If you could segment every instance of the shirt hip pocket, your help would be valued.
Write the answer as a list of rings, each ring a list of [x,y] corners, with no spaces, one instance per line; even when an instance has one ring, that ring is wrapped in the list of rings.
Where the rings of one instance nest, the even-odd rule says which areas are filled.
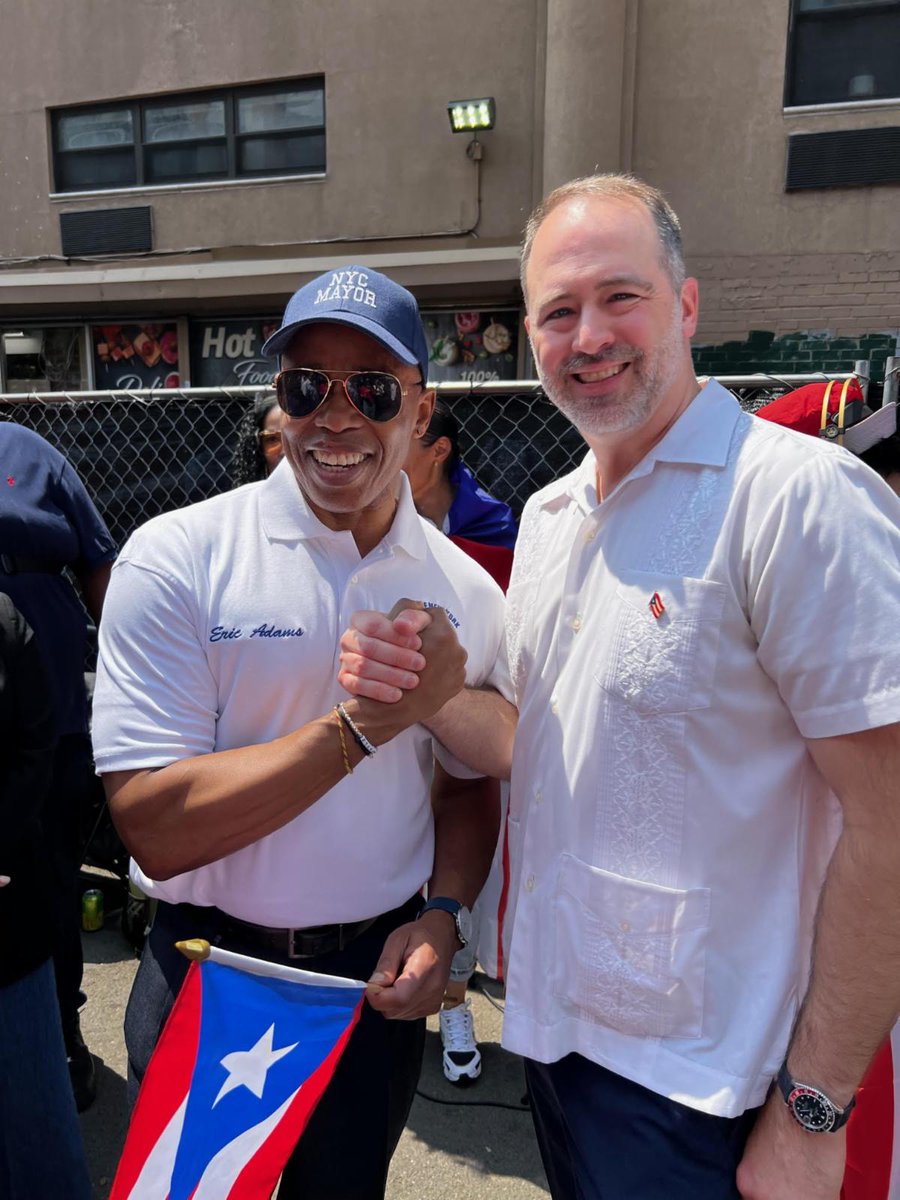
[[[633,571],[622,573],[617,583],[613,610],[609,615],[609,635],[604,638],[602,659],[595,665],[594,678],[604,690],[643,715],[686,712],[710,706],[726,590],[725,585],[714,581]]]
[[[624,877],[589,865],[569,854],[562,856],[554,903],[557,940],[553,980],[553,992],[568,1014],[627,1035],[664,1038],[697,1038],[702,1030],[706,948],[709,926],[710,891],[706,888],[672,889]]]

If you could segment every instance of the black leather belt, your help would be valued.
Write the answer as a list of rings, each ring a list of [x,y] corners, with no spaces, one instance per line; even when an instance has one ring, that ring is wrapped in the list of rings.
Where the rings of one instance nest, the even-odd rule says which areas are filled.
[[[246,922],[223,913],[223,923],[219,932],[225,937],[232,936],[247,946],[258,945],[290,959],[319,957],[340,951],[374,924],[376,917],[352,923],[335,924],[303,928],[274,928]]]
[[[40,573],[59,574],[62,569],[61,563],[51,560],[4,553],[0,555],[0,574],[12,576],[29,573]]]

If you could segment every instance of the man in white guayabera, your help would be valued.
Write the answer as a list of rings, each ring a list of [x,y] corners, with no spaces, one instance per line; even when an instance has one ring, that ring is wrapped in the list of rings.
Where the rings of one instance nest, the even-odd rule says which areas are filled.
[[[428,722],[435,734],[473,766],[512,778],[509,828],[512,880],[504,1045],[525,1056],[536,1127],[553,1195],[561,1200],[837,1199],[843,1171],[846,1121],[865,1068],[895,1021],[900,1003],[900,642],[873,633],[896,627],[900,581],[899,502],[884,482],[846,451],[750,417],[716,381],[699,385],[689,349],[698,314],[698,282],[685,276],[678,219],[659,192],[628,176],[598,176],[569,183],[548,197],[528,223],[521,263],[528,331],[546,393],[583,433],[590,450],[580,467],[531,498],[523,514],[507,607],[507,641],[519,722],[495,696],[469,689]],[[365,696],[393,701],[405,684],[371,662],[394,655],[395,669],[406,668],[391,620],[369,611],[346,633],[344,681]],[[398,623],[405,634],[428,618],[415,612]]]

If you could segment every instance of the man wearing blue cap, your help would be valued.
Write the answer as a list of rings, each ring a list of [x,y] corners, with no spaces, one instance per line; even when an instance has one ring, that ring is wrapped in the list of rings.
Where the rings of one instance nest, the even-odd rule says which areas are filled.
[[[381,1198],[390,1160],[414,1095],[422,1054],[425,1014],[440,1007],[452,955],[465,940],[468,910],[485,878],[496,838],[498,813],[495,788],[435,745],[421,723],[466,684],[506,686],[494,671],[504,623],[501,591],[466,555],[417,516],[402,468],[411,437],[426,431],[434,399],[426,384],[427,348],[414,297],[384,275],[357,265],[332,271],[298,290],[265,351],[282,359],[275,387],[285,420],[285,459],[267,479],[148,522],[123,549],[109,588],[94,706],[95,754],[119,831],[132,853],[132,879],[159,904],[125,1017],[131,1087],[138,1084],[188,964],[172,948],[181,937],[204,937],[230,949],[319,972],[370,980],[369,999],[332,1082],[284,1172],[280,1198]],[[339,634],[359,607],[390,609],[404,596],[423,602],[438,615],[420,645],[429,655],[418,686],[396,707],[348,698],[335,682]],[[433,805],[428,801],[433,770],[438,780]]]

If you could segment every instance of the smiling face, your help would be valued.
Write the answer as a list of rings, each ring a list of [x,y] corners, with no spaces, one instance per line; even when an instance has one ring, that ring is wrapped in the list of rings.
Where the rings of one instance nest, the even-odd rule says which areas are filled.
[[[697,282],[688,278],[677,294],[665,266],[657,229],[649,212],[638,202],[580,197],[564,202],[547,216],[535,236],[527,271],[528,315],[526,322],[541,380],[549,397],[589,440],[650,426],[670,419],[694,381],[689,342],[697,323]]]
[[[330,528],[352,530],[364,554],[389,530],[396,505],[400,473],[415,429],[426,429],[433,405],[433,394],[419,387],[419,368],[402,363],[377,341],[353,327],[334,323],[319,323],[300,328],[282,355],[282,368],[307,367],[337,374],[370,370],[395,374],[405,391],[399,415],[384,423],[370,422],[350,403],[339,380],[333,383],[326,401],[308,417],[286,420],[282,431],[286,455],[300,488],[317,517]]]

